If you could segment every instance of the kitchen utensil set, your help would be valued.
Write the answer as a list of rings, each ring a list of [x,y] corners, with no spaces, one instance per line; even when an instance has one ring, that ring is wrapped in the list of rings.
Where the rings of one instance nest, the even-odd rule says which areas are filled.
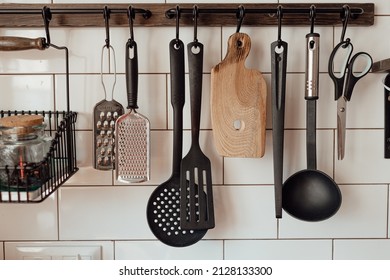
[[[182,159],[183,109],[185,101],[185,73],[184,44],[179,38],[179,16],[177,16],[176,29],[176,38],[171,41],[169,46],[170,54],[171,84],[171,102],[173,109],[174,124],[173,131],[173,158],[172,175],[167,181],[156,188],[149,199],[147,207],[147,218],[150,229],[159,240],[168,245],[176,247],[182,247],[191,245],[202,239],[209,229],[215,227],[213,200],[211,166],[210,160],[205,156],[200,147],[199,140],[201,108],[203,64],[203,45],[197,39],[197,11],[194,7],[194,41],[187,45],[190,83],[192,145],[187,155]]]
[[[150,168],[150,127],[149,120],[145,117],[137,112],[138,107],[137,103],[138,97],[138,57],[137,44],[134,39],[133,24],[134,12],[130,5],[128,13],[130,32],[130,37],[126,44],[125,66],[128,107],[127,105],[128,113],[124,114],[124,109],[122,105],[113,99],[114,90],[116,82],[116,61],[114,49],[109,43],[108,32],[107,28],[107,34],[106,43],[103,47],[101,61],[101,80],[105,95],[105,99],[96,105],[94,111],[94,145],[95,149],[94,158],[94,168],[101,170],[111,170],[115,169],[116,178],[121,182],[128,183],[137,183],[149,180]],[[107,101],[106,87],[103,78],[103,72],[104,50],[108,50],[107,61],[113,61],[114,77],[111,96],[113,100]],[[106,27],[108,24],[108,17],[106,17]]]
[[[194,5],[194,41],[187,45],[189,71],[192,139],[189,153],[182,159],[183,135],[183,109],[185,101],[185,89],[184,44],[179,38],[179,7],[176,11],[176,37],[169,44],[171,77],[171,101],[173,109],[173,152],[171,177],[152,192],[147,205],[147,218],[150,229],[157,238],[167,245],[178,247],[189,246],[201,240],[208,230],[215,227],[212,182],[211,163],[200,147],[199,139],[202,95],[203,56],[204,46],[197,39],[197,7]],[[282,209],[294,217],[306,221],[322,221],[334,215],[341,206],[341,191],[331,177],[316,168],[316,102],[318,98],[319,58],[319,34],[314,32],[315,10],[312,5],[310,14],[311,32],[306,35],[306,77],[305,96],[307,107],[307,140],[307,168],[292,175],[283,183],[284,118],[285,112],[286,78],[288,44],[281,39],[282,9],[278,7],[278,40],[271,44],[271,79],[274,169],[275,213],[276,218],[282,218]],[[123,106],[113,98],[116,81],[116,64],[115,52],[107,38],[101,54],[101,81],[105,98],[95,105],[93,113],[94,167],[100,170],[115,170],[117,180],[127,183],[137,183],[150,180],[150,121],[138,112],[138,58],[137,45],[133,36],[133,14],[130,6],[129,10],[130,38],[126,45],[126,78],[128,111],[125,115]],[[247,34],[239,32],[244,16],[243,7],[238,18],[237,31],[229,37],[227,53],[224,59],[211,69],[211,117],[216,148],[220,155],[228,157],[263,157],[265,148],[266,105],[267,93],[266,84],[261,72],[244,66],[250,50],[251,40]],[[345,6],[344,24],[341,39],[331,53],[328,66],[329,74],[335,85],[335,98],[337,102],[337,123],[338,159],[343,160],[345,152],[346,104],[350,101],[355,84],[369,72],[373,65],[371,56],[365,52],[358,52],[352,56],[353,46],[349,38],[343,40],[350,15],[349,7]],[[109,63],[113,61],[111,100],[107,100],[103,66],[105,49]],[[18,49],[44,49],[43,41],[20,39]],[[341,55],[345,57],[340,73],[334,72],[336,57]],[[364,61],[363,70],[359,71],[355,67],[357,60]],[[3,50],[9,50],[9,46],[2,45]],[[8,42],[3,36],[0,41]]]
[[[187,44],[191,107],[191,121],[192,143],[188,154],[182,159],[183,110],[185,93],[184,44],[179,38],[179,10],[176,11],[176,38],[170,42],[171,96],[174,117],[173,142],[172,175],[168,180],[157,187],[150,196],[147,207],[147,218],[150,229],[157,238],[167,245],[178,247],[189,246],[203,238],[207,231],[215,226],[212,186],[211,163],[201,149],[199,141],[202,87],[203,57],[204,46],[197,39],[197,9],[195,5],[194,12],[194,42]],[[305,96],[307,107],[307,168],[292,175],[283,184],[284,125],[288,44],[281,39],[282,9],[278,7],[278,40],[271,44],[271,79],[275,205],[275,218],[282,218],[282,209],[294,217],[306,221],[322,221],[334,215],[341,205],[341,193],[337,184],[325,173],[317,169],[316,142],[316,104],[319,94],[319,59],[320,35],[314,32],[315,11],[312,5],[310,16],[311,22],[311,31],[306,36],[306,75]],[[245,68],[245,61],[250,51],[251,41],[248,35],[239,31],[243,18],[243,14],[238,19],[237,32],[230,36],[225,58],[211,70],[211,117],[216,148],[220,155],[230,157],[263,157],[265,149],[266,99],[267,91],[266,84],[260,71]],[[138,74],[137,45],[131,36],[128,42],[126,56],[126,76],[128,95],[128,114],[122,115],[120,109],[116,114],[115,130],[112,134],[115,138],[115,146],[116,174],[119,181],[128,182],[141,182],[149,179],[149,121],[143,116],[137,113],[137,96]],[[340,42],[334,49],[329,60],[329,74],[335,85],[335,95],[338,102],[338,152],[340,161],[344,155],[346,101],[350,101],[353,88],[357,81],[367,74],[372,65],[372,58],[366,53],[360,52],[351,57],[353,47],[349,39]],[[335,57],[342,49],[347,52],[340,76],[333,71]],[[366,66],[358,75],[354,74],[354,63],[358,59],[365,58]],[[103,114],[99,112],[98,117],[102,118]],[[347,10],[345,17],[350,17]],[[130,50],[134,54],[130,58]],[[346,26],[344,21],[344,35]]]
[[[206,233],[208,229],[196,230],[189,230],[181,228],[181,205],[180,201],[183,194],[181,184],[181,173],[183,121],[183,108],[185,101],[184,51],[184,45],[182,41],[174,39],[170,42],[171,91],[171,102],[173,109],[174,124],[173,131],[173,145],[172,174],[170,178],[155,189],[149,199],[147,207],[147,218],[150,229],[159,240],[168,245],[176,247],[182,247],[191,245],[201,240]],[[187,188],[187,181],[184,187]]]

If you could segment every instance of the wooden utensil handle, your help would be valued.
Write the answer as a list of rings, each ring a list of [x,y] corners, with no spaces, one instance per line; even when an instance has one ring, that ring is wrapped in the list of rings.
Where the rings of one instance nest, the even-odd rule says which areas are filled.
[[[45,49],[45,38],[41,37],[33,39],[29,38],[19,37],[4,36],[0,36],[0,51],[17,51],[34,49],[43,50]]]

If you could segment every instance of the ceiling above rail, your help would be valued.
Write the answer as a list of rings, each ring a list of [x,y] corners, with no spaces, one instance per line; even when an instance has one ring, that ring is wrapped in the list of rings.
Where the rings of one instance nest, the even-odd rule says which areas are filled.
[[[257,26],[278,25],[278,20],[276,13],[279,5],[283,12],[283,25],[297,26],[302,25],[310,25],[309,13],[313,4],[316,10],[316,25],[341,25],[344,11],[343,5],[347,4],[351,11],[351,17],[348,25],[369,26],[374,24],[374,3],[345,3],[285,4],[208,4],[198,3],[198,26],[235,26],[237,22],[237,14],[242,6],[246,12],[241,26]],[[105,27],[104,12],[106,6],[110,12],[110,27],[128,27],[128,12],[129,4],[47,4],[46,7],[50,8],[52,15],[50,27]],[[148,27],[159,26],[174,26],[176,13],[176,5],[180,10],[180,25],[193,25],[193,4],[131,4],[137,14],[134,20],[134,26],[144,26]],[[17,27],[43,27],[42,14],[43,4],[0,4],[0,28]]]

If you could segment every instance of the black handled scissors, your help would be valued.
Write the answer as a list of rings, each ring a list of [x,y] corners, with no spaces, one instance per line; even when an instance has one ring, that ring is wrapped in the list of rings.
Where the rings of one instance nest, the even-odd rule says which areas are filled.
[[[349,39],[339,42],[331,53],[328,66],[328,72],[335,85],[335,100],[337,100],[337,125],[338,147],[338,159],[341,160],[344,158],[345,150],[346,119],[347,105],[347,101],[351,100],[352,95],[355,84],[370,71],[373,63],[371,56],[365,52],[358,52],[351,57],[353,50],[353,46]],[[342,65],[340,73],[336,74],[334,71],[334,61],[336,54],[341,50],[346,53],[345,59]],[[357,71],[356,66],[358,60],[363,60],[363,71]]]

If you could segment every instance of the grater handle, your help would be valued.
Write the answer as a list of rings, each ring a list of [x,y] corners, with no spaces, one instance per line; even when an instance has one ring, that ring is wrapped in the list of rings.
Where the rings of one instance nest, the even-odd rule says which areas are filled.
[[[126,81],[127,91],[128,105],[127,109],[137,109],[138,107],[137,103],[138,99],[138,60],[137,45],[135,41],[130,38],[126,44]]]

